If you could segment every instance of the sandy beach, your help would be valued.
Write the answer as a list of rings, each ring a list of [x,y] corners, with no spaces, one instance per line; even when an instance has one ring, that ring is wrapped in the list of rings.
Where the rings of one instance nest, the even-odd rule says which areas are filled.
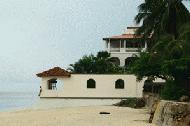
[[[134,109],[125,107],[105,106],[92,106],[90,107],[69,107],[53,109],[30,109],[18,111],[6,112],[0,112],[0,125],[3,126],[153,126],[153,124],[149,124],[147,121],[149,117],[148,113],[147,115],[147,110],[143,109]],[[98,113],[102,111],[111,113],[108,115],[101,115]]]

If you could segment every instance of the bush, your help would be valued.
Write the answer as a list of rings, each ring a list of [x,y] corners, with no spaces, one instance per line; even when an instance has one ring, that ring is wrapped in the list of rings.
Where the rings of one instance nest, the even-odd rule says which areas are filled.
[[[118,103],[114,104],[115,106],[124,107],[139,108],[141,108],[145,106],[145,100],[142,98],[129,98],[125,100],[122,100]]]
[[[165,86],[164,87],[164,88],[161,94],[162,99],[167,100],[176,100],[180,99],[180,97],[184,95],[188,95],[188,92],[181,86],[179,85],[181,84],[179,84],[174,81],[167,81]]]

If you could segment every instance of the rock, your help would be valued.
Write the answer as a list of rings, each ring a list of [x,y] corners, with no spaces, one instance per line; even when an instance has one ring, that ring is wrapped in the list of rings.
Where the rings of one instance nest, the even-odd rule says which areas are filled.
[[[156,101],[160,101],[160,95],[151,93],[147,93],[143,92],[144,94],[143,93],[143,97],[145,100],[146,106],[147,108],[151,108],[152,106],[155,102]]]
[[[179,102],[165,101],[161,101],[158,105],[154,115],[153,121],[152,122],[157,126],[190,126],[190,103]]]
[[[149,123],[153,123],[152,122],[154,115],[155,112],[157,108],[159,102],[157,101],[155,101],[152,106],[151,109],[150,114]]]
[[[189,97],[187,96],[182,96],[181,98],[180,96],[179,102],[188,102],[189,101]]]
[[[111,114],[108,112],[101,112],[98,114]]]

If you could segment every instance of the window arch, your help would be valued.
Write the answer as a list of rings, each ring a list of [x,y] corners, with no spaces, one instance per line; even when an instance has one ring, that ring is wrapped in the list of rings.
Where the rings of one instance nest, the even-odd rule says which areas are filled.
[[[91,79],[87,80],[87,88],[96,88],[96,83],[94,79]]]
[[[118,89],[124,89],[124,80],[120,79],[119,79],[115,81],[115,88]]]
[[[125,59],[125,67],[127,67],[133,63],[134,63],[134,61],[138,58],[136,57],[129,57]]]
[[[115,65],[118,65],[119,67],[120,63],[120,59],[117,57],[111,57],[111,58],[107,60]]]

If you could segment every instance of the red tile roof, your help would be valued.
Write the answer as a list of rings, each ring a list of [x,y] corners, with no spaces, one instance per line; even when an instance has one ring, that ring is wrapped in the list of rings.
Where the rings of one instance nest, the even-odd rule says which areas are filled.
[[[69,72],[59,67],[55,67],[53,68],[48,70],[41,73],[35,74],[39,77],[44,77],[57,76],[65,76],[70,77],[71,75]]]
[[[123,35],[109,37],[107,38],[103,38],[103,40],[116,39],[129,39],[142,38],[144,36],[142,35],[128,34],[121,34]]]

